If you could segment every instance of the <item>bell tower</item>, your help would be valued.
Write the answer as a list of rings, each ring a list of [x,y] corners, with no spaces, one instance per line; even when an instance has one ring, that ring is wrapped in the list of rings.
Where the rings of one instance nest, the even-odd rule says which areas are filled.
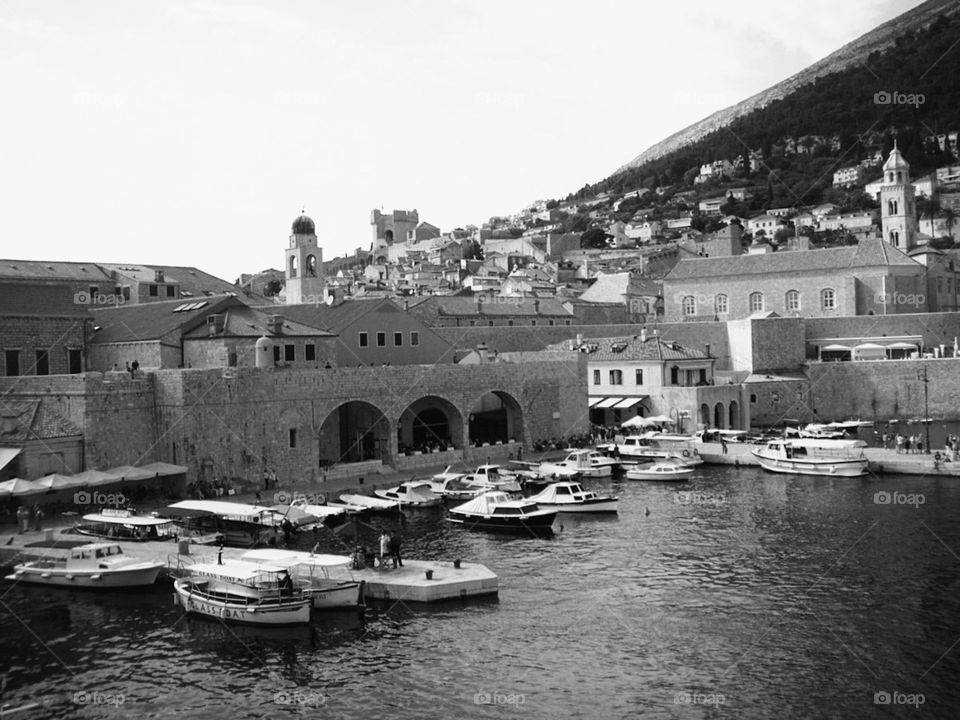
[[[883,184],[880,190],[881,218],[882,235],[884,240],[904,252],[908,252],[915,247],[918,233],[915,200],[915,190],[910,181],[909,166],[897,147],[895,141],[893,149],[883,167]]]
[[[319,248],[313,220],[303,213],[292,222],[288,248],[285,252],[285,286],[286,304],[310,304],[324,302],[325,281],[321,249]]]

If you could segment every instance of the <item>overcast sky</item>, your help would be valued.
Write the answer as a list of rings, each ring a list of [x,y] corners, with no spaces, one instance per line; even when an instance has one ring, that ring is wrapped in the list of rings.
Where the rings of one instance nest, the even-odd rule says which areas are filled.
[[[241,273],[282,266],[290,223],[303,207],[315,220],[325,259],[370,244],[369,210],[413,209],[443,231],[518,210],[534,199],[560,197],[607,176],[657,140],[774,84],[915,4],[917,0],[746,0],[733,5],[704,0],[681,2],[540,2],[472,0],[330,2],[216,0],[132,2],[6,0],[0,4],[0,143],[0,257],[192,265],[232,281]]]

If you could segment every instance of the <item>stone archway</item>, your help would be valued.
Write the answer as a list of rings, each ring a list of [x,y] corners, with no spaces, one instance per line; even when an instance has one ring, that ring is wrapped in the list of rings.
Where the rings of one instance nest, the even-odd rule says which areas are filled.
[[[710,427],[711,423],[711,415],[709,406],[705,403],[701,404],[700,411],[700,421],[704,428],[705,429]]]
[[[461,447],[463,440],[463,417],[455,405],[446,399],[436,396],[425,396],[414,401],[401,413],[397,428],[398,449],[402,453],[409,449],[423,451]]]
[[[513,441],[523,444],[523,415],[519,404],[515,398],[508,393],[494,390],[486,393],[476,400],[471,407],[468,419],[468,440],[471,446],[478,446],[485,443],[494,444],[498,442],[505,443]]]
[[[731,401],[729,407],[729,428],[737,430],[740,429],[739,404],[737,401]]]
[[[722,402],[717,402],[714,408],[714,425],[715,429],[726,429],[726,410]]]
[[[390,424],[384,413],[376,406],[368,402],[357,400],[343,403],[332,410],[323,421],[319,434],[319,456],[321,465],[329,465],[379,459],[386,463],[390,461],[391,456],[390,441]]]

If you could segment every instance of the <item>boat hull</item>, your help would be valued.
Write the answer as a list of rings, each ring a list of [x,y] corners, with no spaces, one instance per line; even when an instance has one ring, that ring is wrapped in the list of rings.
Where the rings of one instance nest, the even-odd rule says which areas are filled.
[[[557,516],[556,512],[524,518],[512,517],[501,518],[489,516],[481,516],[451,512],[447,519],[454,523],[460,524],[469,529],[491,532],[526,535],[548,536],[553,534],[553,523]]]
[[[320,587],[310,588],[306,592],[310,597],[313,609],[322,609],[354,608],[363,604],[363,583],[358,581],[339,584],[328,588]]]
[[[31,568],[23,566],[17,566],[13,575],[7,577],[12,580],[34,584],[73,588],[110,588],[114,589],[150,586],[155,583],[163,567],[160,563],[144,563],[142,567],[109,571],[78,571],[74,570]]]
[[[693,473],[693,468],[683,468],[682,470],[672,473],[657,473],[641,470],[628,470],[625,477],[630,480],[656,481],[663,482],[681,482],[688,481]]]
[[[216,599],[196,591],[196,587],[188,578],[175,581],[175,592],[179,603],[188,614],[213,618],[225,622],[265,626],[279,626],[309,623],[312,599],[308,597],[302,599],[273,604],[244,604]]]
[[[765,457],[754,451],[754,455],[762,468],[767,471],[782,474],[795,474],[826,477],[858,477],[867,473],[868,459],[833,460],[835,461],[785,459]]]
[[[610,512],[614,513],[618,512],[619,500],[611,498],[597,498],[580,502],[558,503],[550,503],[537,500],[537,505],[543,508],[554,509],[562,513],[589,513]]]

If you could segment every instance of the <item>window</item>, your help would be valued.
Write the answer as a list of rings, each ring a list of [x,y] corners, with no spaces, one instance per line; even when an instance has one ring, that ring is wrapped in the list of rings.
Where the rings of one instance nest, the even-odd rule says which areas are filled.
[[[593,369],[593,385],[599,385],[601,381],[601,371],[598,369]]]
[[[419,346],[419,340],[420,340],[418,331],[412,331],[410,334],[410,346]]]
[[[386,333],[381,331],[376,333],[376,343],[377,347],[386,347]]]
[[[763,293],[759,292],[750,293],[749,300],[749,308],[751,313],[763,311],[764,307],[764,302]]]
[[[95,298],[96,299],[100,293],[99,286],[89,286],[88,291],[89,291],[88,295],[91,301],[91,302],[95,302]]]
[[[291,344],[284,344],[284,360],[287,362],[291,362],[295,361],[295,345]]]
[[[791,290],[786,293],[785,300],[786,311],[797,312],[801,309],[800,300],[800,293],[795,290]]]
[[[944,292],[944,284],[943,282],[944,278],[942,277],[938,277],[937,280],[937,290],[938,294]]]
[[[531,326],[535,326],[537,325],[537,321],[535,319],[531,321]]]
[[[488,322],[488,326],[492,327],[494,326],[494,322],[495,321],[491,320],[489,321]]]
[[[158,286],[154,284],[148,285],[148,290],[149,296],[154,297],[158,297]]]
[[[472,327],[476,326],[475,325],[475,321],[474,320],[470,320],[469,322],[469,326]]]
[[[643,385],[643,369],[635,369],[635,385]]]
[[[552,320],[548,320],[548,324],[549,326],[553,326],[555,323],[555,321],[551,319]]]
[[[394,332],[393,345],[400,348],[403,344],[403,332]]]
[[[621,370],[609,370],[609,383],[612,385],[623,385],[623,374]]]
[[[35,371],[35,375],[49,375],[49,360],[48,351],[44,349],[39,349],[35,351],[36,360]]]
[[[678,385],[679,369],[676,365],[671,368],[671,378],[670,383],[673,385]]]
[[[291,278],[296,278],[298,275],[298,260],[295,255],[291,255],[289,259],[288,268],[288,276]]]
[[[699,383],[703,385],[707,385],[707,371],[704,367],[699,370]]]
[[[124,301],[129,301],[131,297],[130,287],[131,286],[127,285],[122,287],[122,294]]]
[[[82,350],[78,349],[68,349],[68,365],[69,373],[74,374],[78,374],[82,372]]]
[[[512,320],[508,320],[507,324],[509,325],[507,326],[512,326],[514,325],[514,321]]]
[[[368,332],[359,332],[359,347],[368,347]]]
[[[305,361],[315,361],[316,357],[316,349],[315,344],[311,343],[307,343],[305,346]]]
[[[716,296],[715,303],[715,312],[718,314],[726,314],[729,312],[728,305],[728,298],[725,294],[721,294]]]
[[[750,402],[752,403],[756,403],[757,401],[757,395],[755,394],[751,394],[750,397]]]
[[[169,297],[175,297],[175,289],[176,289],[174,285],[170,285],[166,286],[166,296]]]
[[[683,296],[682,305],[682,314],[685,316],[692,316],[696,315],[696,301],[694,296]]]
[[[832,310],[836,309],[836,301],[834,289],[826,288],[821,291],[821,307],[825,310]]]
[[[317,263],[316,256],[312,254],[308,254],[306,258],[305,269],[306,275],[312,277],[317,277]]]
[[[279,363],[280,359],[280,346],[278,345],[274,345],[273,348],[274,363]]]
[[[566,326],[570,326],[571,325],[571,321],[568,319],[564,321]]]
[[[296,448],[297,444],[297,431],[294,427],[288,430],[288,442],[290,448]]]

